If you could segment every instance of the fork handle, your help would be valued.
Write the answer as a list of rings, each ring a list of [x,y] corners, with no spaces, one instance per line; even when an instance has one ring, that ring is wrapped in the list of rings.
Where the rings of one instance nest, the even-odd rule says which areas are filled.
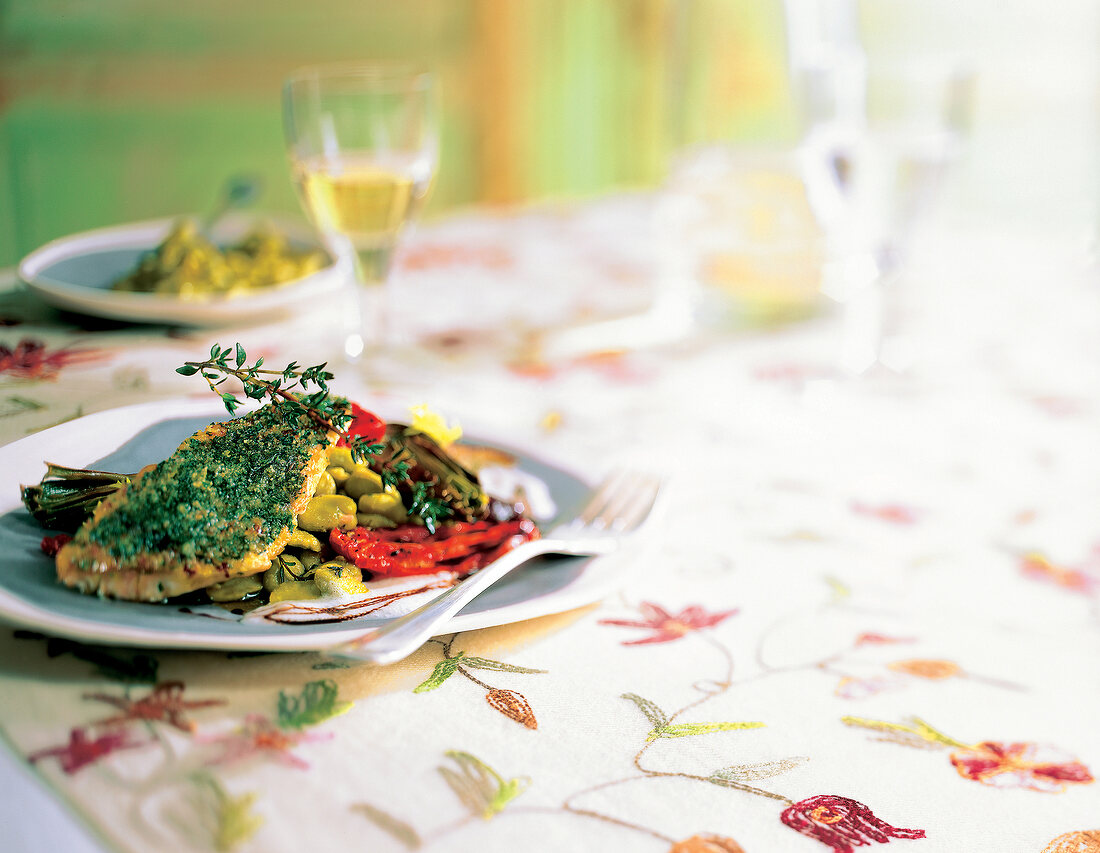
[[[400,660],[413,652],[434,635],[445,622],[480,593],[517,567],[538,555],[561,550],[560,544],[550,540],[536,539],[522,544],[420,607],[331,650],[337,656],[383,664]]]

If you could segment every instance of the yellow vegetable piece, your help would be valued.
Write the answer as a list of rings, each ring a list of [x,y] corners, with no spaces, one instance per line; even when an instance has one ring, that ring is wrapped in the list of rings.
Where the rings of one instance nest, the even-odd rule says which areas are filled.
[[[357,508],[355,500],[345,495],[333,494],[312,497],[306,507],[298,517],[297,528],[312,532],[327,532],[335,528],[344,529],[353,529],[356,525],[355,515]]]
[[[382,515],[371,513],[357,513],[356,518],[359,526],[371,529],[380,528],[393,528],[397,526],[397,522]]]
[[[375,494],[383,491],[384,487],[380,476],[366,468],[359,466],[342,485],[342,490],[351,497],[358,499],[364,495]]]
[[[361,571],[352,564],[337,565],[329,563],[318,567],[314,574],[314,582],[322,594],[329,596],[341,596],[359,594],[369,591],[365,584],[363,584]]]
[[[320,540],[312,534],[303,530],[295,530],[291,535],[287,543],[287,547],[292,547],[319,552],[322,547]]]
[[[269,600],[272,604],[281,601],[316,599],[322,597],[317,585],[312,581],[285,581],[277,586],[271,591]]]
[[[388,489],[383,492],[375,494],[365,494],[358,499],[357,507],[360,513],[368,513],[382,515],[396,522],[403,522],[407,520],[407,513],[399,493],[394,489]]]
[[[462,434],[462,427],[456,422],[448,426],[443,416],[433,411],[426,405],[417,405],[410,408],[412,416],[411,428],[428,436],[444,449],[459,439]]]
[[[319,479],[314,494],[317,495],[330,495],[336,493],[336,482],[332,474],[325,470]]]
[[[357,466],[349,447],[343,446],[332,446],[328,452],[328,463],[330,467],[338,467],[349,471]]]
[[[238,601],[263,589],[263,583],[258,575],[245,577],[233,578],[207,588],[208,595],[211,600],[217,602],[229,602]]]
[[[351,471],[339,466],[331,466],[327,469],[326,473],[333,478],[334,482],[337,486],[341,486],[351,475]]]
[[[307,551],[302,553],[300,558],[302,563],[306,570],[312,569],[321,563],[321,559],[318,553],[311,551]]]

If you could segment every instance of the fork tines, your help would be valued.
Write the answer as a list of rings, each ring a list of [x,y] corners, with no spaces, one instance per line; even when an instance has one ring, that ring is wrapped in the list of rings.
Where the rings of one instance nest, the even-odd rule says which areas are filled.
[[[656,499],[661,482],[653,476],[630,470],[622,469],[613,472],[602,482],[587,505],[578,517],[578,521],[586,527],[613,532],[624,532],[634,529],[647,517]]]

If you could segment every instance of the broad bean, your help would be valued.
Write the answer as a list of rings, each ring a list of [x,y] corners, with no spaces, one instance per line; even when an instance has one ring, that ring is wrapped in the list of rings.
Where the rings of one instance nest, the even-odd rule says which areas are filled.
[[[363,466],[356,467],[349,477],[342,485],[343,491],[352,498],[358,499],[365,495],[382,493],[384,488],[380,475]]]
[[[344,495],[333,494],[312,497],[297,519],[298,528],[313,532],[328,532],[334,528],[349,529],[356,527],[355,513],[357,508],[354,499]]]
[[[271,603],[287,600],[305,600],[321,598],[321,594],[313,581],[298,581],[291,580],[282,582],[272,590],[269,597]]]
[[[229,602],[238,601],[263,589],[263,583],[258,575],[234,578],[213,585],[206,590],[211,601],[220,602]]]

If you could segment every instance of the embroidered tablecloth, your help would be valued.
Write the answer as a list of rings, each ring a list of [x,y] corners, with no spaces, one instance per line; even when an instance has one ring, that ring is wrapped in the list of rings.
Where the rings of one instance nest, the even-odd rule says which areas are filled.
[[[425,850],[842,851],[879,843],[916,853],[1100,851],[1100,686],[1096,662],[1100,629],[1100,315],[1094,269],[1078,241],[976,228],[939,233],[898,285],[914,365],[904,377],[857,381],[836,375],[838,318],[830,311],[771,328],[705,324],[689,334],[640,348],[601,343],[600,326],[562,346],[560,332],[634,310],[652,298],[658,268],[646,196],[562,210],[464,216],[417,231],[396,279],[396,325],[417,361],[410,377],[337,375],[336,391],[387,408],[422,402],[460,420],[466,417],[596,477],[625,456],[661,471],[666,483],[660,517],[616,562],[613,591],[589,606],[514,624],[437,637],[405,661],[380,668],[311,653],[241,654],[95,646],[6,626],[0,633],[0,726],[9,744],[109,850],[296,851],[303,849]],[[56,313],[7,278],[0,300],[0,442],[113,406],[203,392],[172,368],[236,339],[271,363],[330,358],[334,305],[284,324],[213,330],[129,326]]]

